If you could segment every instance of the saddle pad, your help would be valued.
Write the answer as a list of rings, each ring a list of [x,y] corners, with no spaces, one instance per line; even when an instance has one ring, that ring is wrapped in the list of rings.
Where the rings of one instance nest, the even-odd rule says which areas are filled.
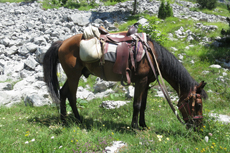
[[[99,40],[95,37],[94,38],[87,40],[81,40],[80,45],[80,59],[85,62],[90,62],[88,63],[94,62],[98,60],[102,57],[101,45]]]
[[[119,43],[115,44],[111,43],[105,43],[104,48],[104,60],[112,62],[115,62],[116,60],[116,52],[118,44],[121,44]],[[144,48],[141,42],[138,42],[137,49],[137,53],[135,53],[136,55],[136,62],[138,62],[144,57],[145,53],[143,49],[144,49]],[[144,41],[148,40],[146,38],[146,34],[144,33],[138,33],[138,34]],[[134,45],[133,50],[135,50],[135,46]]]
[[[117,46],[117,44],[109,43],[105,43],[104,50],[104,60],[112,62],[115,62],[116,60],[116,52],[118,44]]]

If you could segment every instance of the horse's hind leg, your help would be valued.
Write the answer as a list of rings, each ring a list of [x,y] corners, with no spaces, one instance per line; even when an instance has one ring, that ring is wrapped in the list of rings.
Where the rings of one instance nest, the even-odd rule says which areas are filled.
[[[145,112],[147,99],[148,89],[148,84],[142,97],[142,99],[140,113],[139,125],[144,128],[145,127],[147,127],[145,121]]]
[[[75,116],[78,121],[82,122],[80,118],[80,116],[77,109],[76,104],[76,95],[79,81],[81,74],[81,73],[74,75],[75,77],[68,78],[68,85],[69,89],[68,98],[70,105]]]
[[[132,124],[131,124],[133,129],[134,128],[138,129],[138,116],[142,106],[141,107],[142,103],[142,100],[145,95],[145,92],[147,87],[148,81],[148,77],[145,77],[135,82],[135,92],[133,106],[133,113]]]
[[[62,122],[65,123],[66,119],[65,121],[66,115],[66,99],[68,95],[69,90],[68,85],[68,81],[67,83],[68,79],[63,86],[60,91],[60,102],[61,100],[60,107],[60,117]]]

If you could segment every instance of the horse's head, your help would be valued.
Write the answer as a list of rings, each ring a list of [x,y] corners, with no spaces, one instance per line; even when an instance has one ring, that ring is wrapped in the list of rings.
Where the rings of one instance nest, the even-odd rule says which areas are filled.
[[[203,89],[206,84],[203,80],[199,85],[194,87],[194,88],[185,99],[180,99],[180,101],[178,103],[178,107],[183,117],[183,119],[187,125],[186,126],[187,129],[193,127],[194,127],[194,131],[197,128],[201,127],[202,125],[203,118],[202,113],[202,96],[201,94]]]

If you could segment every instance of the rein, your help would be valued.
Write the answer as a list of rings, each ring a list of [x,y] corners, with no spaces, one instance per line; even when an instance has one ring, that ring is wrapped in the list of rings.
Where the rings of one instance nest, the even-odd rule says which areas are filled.
[[[186,123],[182,121],[174,107],[172,103],[167,90],[162,77],[157,61],[155,55],[152,50],[146,42],[142,40],[143,39],[138,36],[138,35],[134,35],[137,36],[142,43],[147,47],[147,50],[145,49],[144,49],[148,60],[151,68],[158,83],[167,101],[173,112],[176,116],[179,121],[183,124],[187,124]],[[154,59],[155,62],[159,73],[160,77],[162,81],[162,85],[160,82],[157,76],[156,72],[152,63],[151,62],[150,58],[147,51],[148,50],[151,51],[153,55]]]

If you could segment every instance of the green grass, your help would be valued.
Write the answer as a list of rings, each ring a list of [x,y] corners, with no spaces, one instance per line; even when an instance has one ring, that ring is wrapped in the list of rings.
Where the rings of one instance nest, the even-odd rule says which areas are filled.
[[[112,3],[110,0],[108,0],[104,2],[105,7],[106,6],[109,6],[117,4],[118,2],[113,1]],[[122,2],[125,2],[130,0],[122,0]]]
[[[12,3],[15,2],[13,3],[23,2],[23,0],[0,0],[0,4],[1,3],[9,2]]]
[[[161,98],[157,98],[153,96],[154,90],[150,90],[148,100],[146,115],[146,122],[149,126],[149,130],[139,131],[135,131],[131,130],[130,126],[132,115],[132,102],[118,109],[110,110],[98,107],[101,103],[101,99],[92,100],[88,104],[86,108],[81,108],[80,112],[83,117],[83,121],[82,125],[77,125],[74,123],[75,119],[72,114],[68,114],[68,126],[62,126],[59,120],[59,116],[55,107],[44,106],[42,107],[25,107],[23,103],[9,108],[0,107],[0,136],[1,140],[0,144],[1,152],[72,152],[76,151],[89,152],[102,152],[106,146],[110,145],[112,141],[116,141],[119,140],[127,143],[128,146],[120,152],[173,152],[177,152],[178,149],[182,152],[199,152],[204,149],[208,152],[229,152],[230,150],[229,146],[230,130],[228,125],[213,121],[213,119],[207,116],[208,112],[208,104],[204,103],[204,111],[205,121],[204,126],[199,133],[194,132],[191,130],[186,130],[177,120],[171,111],[167,103]],[[212,134],[208,143],[204,142],[204,137],[211,133]],[[124,100],[124,97],[117,97],[112,100]],[[112,98],[108,97],[102,100],[107,100]]]
[[[195,8],[190,8],[191,11],[200,11],[207,14],[211,14],[225,16],[229,16],[230,14],[228,10],[227,9],[227,5],[222,3],[217,3],[217,4],[216,8],[215,8],[211,10],[207,9]],[[196,0],[186,0],[184,1],[189,1],[195,3],[196,3]]]

